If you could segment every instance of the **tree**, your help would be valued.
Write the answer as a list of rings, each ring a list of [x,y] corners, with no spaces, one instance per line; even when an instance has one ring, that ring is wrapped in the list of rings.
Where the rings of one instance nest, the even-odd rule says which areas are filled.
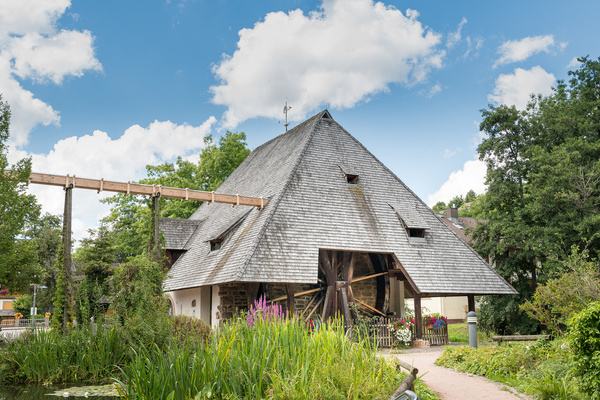
[[[76,287],[76,300],[75,315],[78,320],[84,322],[88,321],[92,317],[99,318],[106,310],[106,303],[100,302],[103,297],[108,298],[110,291],[108,279],[113,275],[117,258],[117,254],[115,238],[115,233],[111,231],[105,226],[101,226],[98,230],[90,229],[89,231],[90,237],[82,240],[81,245],[76,251],[73,258],[78,270],[83,273],[83,277]]]
[[[4,289],[9,289],[12,293],[25,290],[29,284],[33,283],[38,272],[35,243],[22,236],[30,225],[39,216],[40,208],[33,195],[26,194],[26,189],[31,169],[31,159],[23,159],[11,166],[7,159],[7,147],[6,142],[9,137],[10,109],[7,103],[3,102],[0,95],[0,283]]]
[[[500,106],[482,110],[483,120],[479,128],[488,135],[478,148],[480,159],[486,162],[488,191],[480,203],[482,216],[486,222],[478,225],[474,232],[474,246],[480,254],[493,258],[498,272],[513,284],[520,293],[520,299],[485,298],[486,312],[482,322],[508,332],[523,329],[531,331],[538,329],[538,324],[517,307],[532,296],[537,285],[560,275],[565,269],[561,262],[570,256],[573,247],[586,248],[592,257],[597,258],[600,251],[600,62],[586,58],[579,58],[581,64],[578,70],[569,72],[572,78],[569,83],[559,82],[552,95],[545,97],[533,97],[525,110],[521,111],[514,107]],[[512,315],[507,321],[503,315]]]
[[[250,153],[245,141],[247,136],[242,132],[227,132],[219,141],[218,145],[214,143],[212,136],[205,137],[205,147],[201,153],[197,164],[179,157],[175,163],[167,163],[156,166],[147,165],[146,169],[148,177],[139,181],[140,183],[207,191],[216,190],[221,184]],[[149,240],[152,236],[151,219],[152,200],[131,195],[117,195],[103,200],[112,206],[109,216],[102,221],[115,231],[115,238],[117,245],[117,261],[126,262],[129,257],[145,254]],[[161,198],[160,217],[177,218],[188,218],[199,206],[200,202]]]

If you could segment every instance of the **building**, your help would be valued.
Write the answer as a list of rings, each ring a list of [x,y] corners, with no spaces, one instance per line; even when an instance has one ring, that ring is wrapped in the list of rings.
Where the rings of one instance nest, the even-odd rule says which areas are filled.
[[[161,226],[172,267],[164,284],[175,314],[194,315],[215,326],[262,295],[271,301],[282,302],[288,311],[310,318],[326,318],[337,313],[351,319],[356,311],[373,315],[402,315],[405,297],[414,298],[416,315],[420,315],[420,298],[435,296],[467,296],[474,308],[473,296],[485,294],[515,294],[515,290],[428,208],[408,187],[333,119],[328,111],[323,111],[294,128],[255,149],[221,186],[217,192],[269,198],[263,209],[206,202],[187,220],[161,219]]]

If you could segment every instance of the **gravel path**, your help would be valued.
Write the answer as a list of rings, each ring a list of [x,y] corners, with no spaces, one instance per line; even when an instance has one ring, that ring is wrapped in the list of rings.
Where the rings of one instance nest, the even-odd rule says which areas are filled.
[[[511,388],[505,385],[488,380],[488,379],[434,365],[435,360],[442,354],[444,348],[438,347],[433,347],[426,350],[411,350],[411,352],[395,354],[382,354],[386,357],[395,357],[419,369],[418,377],[422,379],[427,385],[431,389],[437,393],[442,400],[517,400],[521,399],[532,400],[530,397],[517,393]]]

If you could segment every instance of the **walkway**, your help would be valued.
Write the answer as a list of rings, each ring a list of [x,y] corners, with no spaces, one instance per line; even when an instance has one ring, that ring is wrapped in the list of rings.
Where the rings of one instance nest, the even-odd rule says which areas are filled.
[[[435,346],[430,348],[420,350],[412,349],[410,353],[390,354],[384,354],[385,357],[395,357],[419,369],[418,377],[422,379],[427,385],[431,389],[437,393],[442,400],[517,400],[522,399],[532,400],[527,396],[515,393],[513,389],[499,383],[493,382],[485,378],[474,376],[434,365],[435,360],[441,355],[443,348]]]

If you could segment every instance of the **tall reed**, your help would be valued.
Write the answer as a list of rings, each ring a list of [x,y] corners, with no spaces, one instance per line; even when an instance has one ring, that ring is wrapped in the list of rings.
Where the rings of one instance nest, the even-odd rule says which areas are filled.
[[[348,340],[342,327],[338,324],[323,324],[317,332],[311,332],[296,320],[255,320],[251,327],[242,318],[224,325],[219,333],[213,335],[205,347],[193,349],[172,347],[166,351],[156,348],[138,353],[131,365],[124,370],[125,378],[119,385],[123,397],[130,399],[163,399],[228,398],[261,399],[265,398],[368,399],[384,398],[393,392],[400,380],[399,374],[393,367],[377,357],[374,343],[368,340],[362,340],[357,343]]]
[[[86,382],[94,383],[107,380],[116,376],[119,372],[118,366],[124,365],[132,356],[131,351],[116,329],[103,329],[100,324],[96,329],[85,327],[79,330],[74,330],[65,336],[54,330],[40,331],[35,334],[27,334],[10,343],[0,353],[0,363],[2,367],[0,381],[14,383],[35,383],[48,384]]]

